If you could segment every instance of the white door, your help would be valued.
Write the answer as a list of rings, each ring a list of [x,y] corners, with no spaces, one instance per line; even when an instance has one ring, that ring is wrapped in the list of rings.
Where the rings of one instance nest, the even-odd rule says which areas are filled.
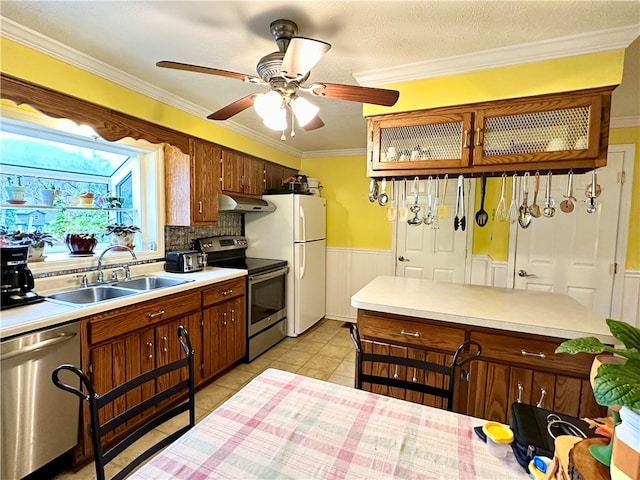
[[[294,195],[294,242],[307,242],[326,238],[326,200],[321,197],[309,195]]]
[[[294,289],[293,316],[288,312],[289,320],[293,319],[293,332],[291,332],[291,323],[289,327],[289,336],[297,336],[312,326],[324,316],[326,312],[325,304],[326,288],[326,240],[318,240],[312,242],[296,243],[294,247]],[[288,302],[289,306],[293,302]]]
[[[397,221],[397,235],[396,276],[426,279],[442,282],[465,283],[467,246],[470,239],[474,213],[469,211],[469,205],[474,204],[471,200],[473,193],[472,180],[464,179],[464,192],[466,223],[466,230],[454,230],[455,207],[457,191],[457,177],[448,178],[445,200],[445,204],[448,208],[448,216],[438,220],[438,228],[423,223],[417,226],[410,225],[405,221]],[[420,184],[418,200],[421,208],[419,218],[426,213],[428,183],[424,179]],[[414,200],[413,193],[413,181],[407,181],[407,204],[412,205]],[[435,176],[432,182],[432,205],[435,200]],[[444,179],[440,177],[440,196],[444,195]],[[402,191],[402,182],[396,182],[396,191]],[[415,215],[410,213],[410,219]]]
[[[597,184],[601,186],[602,194],[596,199],[597,209],[595,213],[587,213],[585,189],[592,183],[591,173],[573,176],[575,207],[572,213],[564,213],[558,207],[553,218],[541,217],[533,220],[529,228],[523,229],[516,226],[511,226],[511,236],[516,235],[515,252],[510,249],[510,266],[513,264],[514,288],[545,291],[567,294],[603,317],[610,317],[614,277],[614,267],[622,187],[620,180],[624,162],[624,152],[609,153],[606,167],[597,170]],[[567,193],[568,175],[553,175],[552,180],[552,196],[559,205]],[[544,176],[541,180],[541,193],[546,181]]]

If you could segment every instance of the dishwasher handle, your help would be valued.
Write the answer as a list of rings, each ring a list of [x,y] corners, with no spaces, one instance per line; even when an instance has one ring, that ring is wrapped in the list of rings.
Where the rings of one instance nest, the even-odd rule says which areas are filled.
[[[34,344],[5,353],[0,356],[0,360],[3,361],[20,356],[29,354],[42,349],[66,342],[72,339],[76,336],[76,333],[60,333],[54,337]]]
[[[92,398],[96,398],[97,396],[89,379],[81,370],[74,366],[69,364],[64,364],[55,368],[52,373],[51,376],[53,383],[59,388],[75,395],[84,400],[89,400]],[[58,377],[60,371],[67,370],[75,374],[79,377],[81,382],[86,388],[88,393],[86,394],[77,388],[61,382]]]

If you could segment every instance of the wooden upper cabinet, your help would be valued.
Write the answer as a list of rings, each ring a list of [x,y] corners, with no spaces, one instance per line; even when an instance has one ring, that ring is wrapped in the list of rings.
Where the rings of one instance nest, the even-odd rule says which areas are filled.
[[[242,153],[227,149],[222,149],[220,160],[220,189],[222,192],[246,194],[247,195],[261,195],[264,191],[264,171],[265,161],[260,159],[249,156]]]
[[[283,180],[290,177],[295,176],[299,173],[297,170],[281,165],[269,162],[265,162],[265,191],[267,191],[280,188],[283,184]]]
[[[613,87],[604,88],[435,109],[376,116],[368,118],[368,175],[372,177],[422,176],[438,174],[461,174],[484,173],[490,175],[500,175],[505,172],[550,171],[565,173],[571,170],[578,173],[605,166],[608,144],[611,95]]]
[[[220,151],[220,147],[205,141],[192,138],[190,142],[190,149],[188,154],[184,153],[179,149],[170,145],[165,146],[165,195],[166,203],[165,208],[167,225],[180,226],[213,226],[218,224],[218,178]]]

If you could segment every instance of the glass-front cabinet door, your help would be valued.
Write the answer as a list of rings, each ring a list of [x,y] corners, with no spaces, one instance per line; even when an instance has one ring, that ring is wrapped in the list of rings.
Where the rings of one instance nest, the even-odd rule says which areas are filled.
[[[473,150],[472,165],[499,165],[538,162],[553,162],[580,159],[596,158],[599,153],[602,103],[601,96],[590,96],[579,98],[569,98],[532,102],[515,102],[511,104],[476,110],[473,138]]]
[[[370,151],[373,169],[385,171],[412,171],[418,169],[469,167],[472,142],[472,113],[450,113],[428,115],[404,115],[400,118],[395,118],[391,115],[387,118],[370,123]]]

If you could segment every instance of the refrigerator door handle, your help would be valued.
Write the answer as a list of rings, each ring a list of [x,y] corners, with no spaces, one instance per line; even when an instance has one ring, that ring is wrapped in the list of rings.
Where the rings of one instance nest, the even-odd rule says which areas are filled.
[[[300,237],[299,241],[306,242],[306,218],[304,208],[300,205],[299,211],[300,231]]]
[[[299,277],[300,279],[304,278],[306,271],[306,244],[302,243],[299,246],[301,250],[301,254],[300,259],[301,259],[299,273]]]

